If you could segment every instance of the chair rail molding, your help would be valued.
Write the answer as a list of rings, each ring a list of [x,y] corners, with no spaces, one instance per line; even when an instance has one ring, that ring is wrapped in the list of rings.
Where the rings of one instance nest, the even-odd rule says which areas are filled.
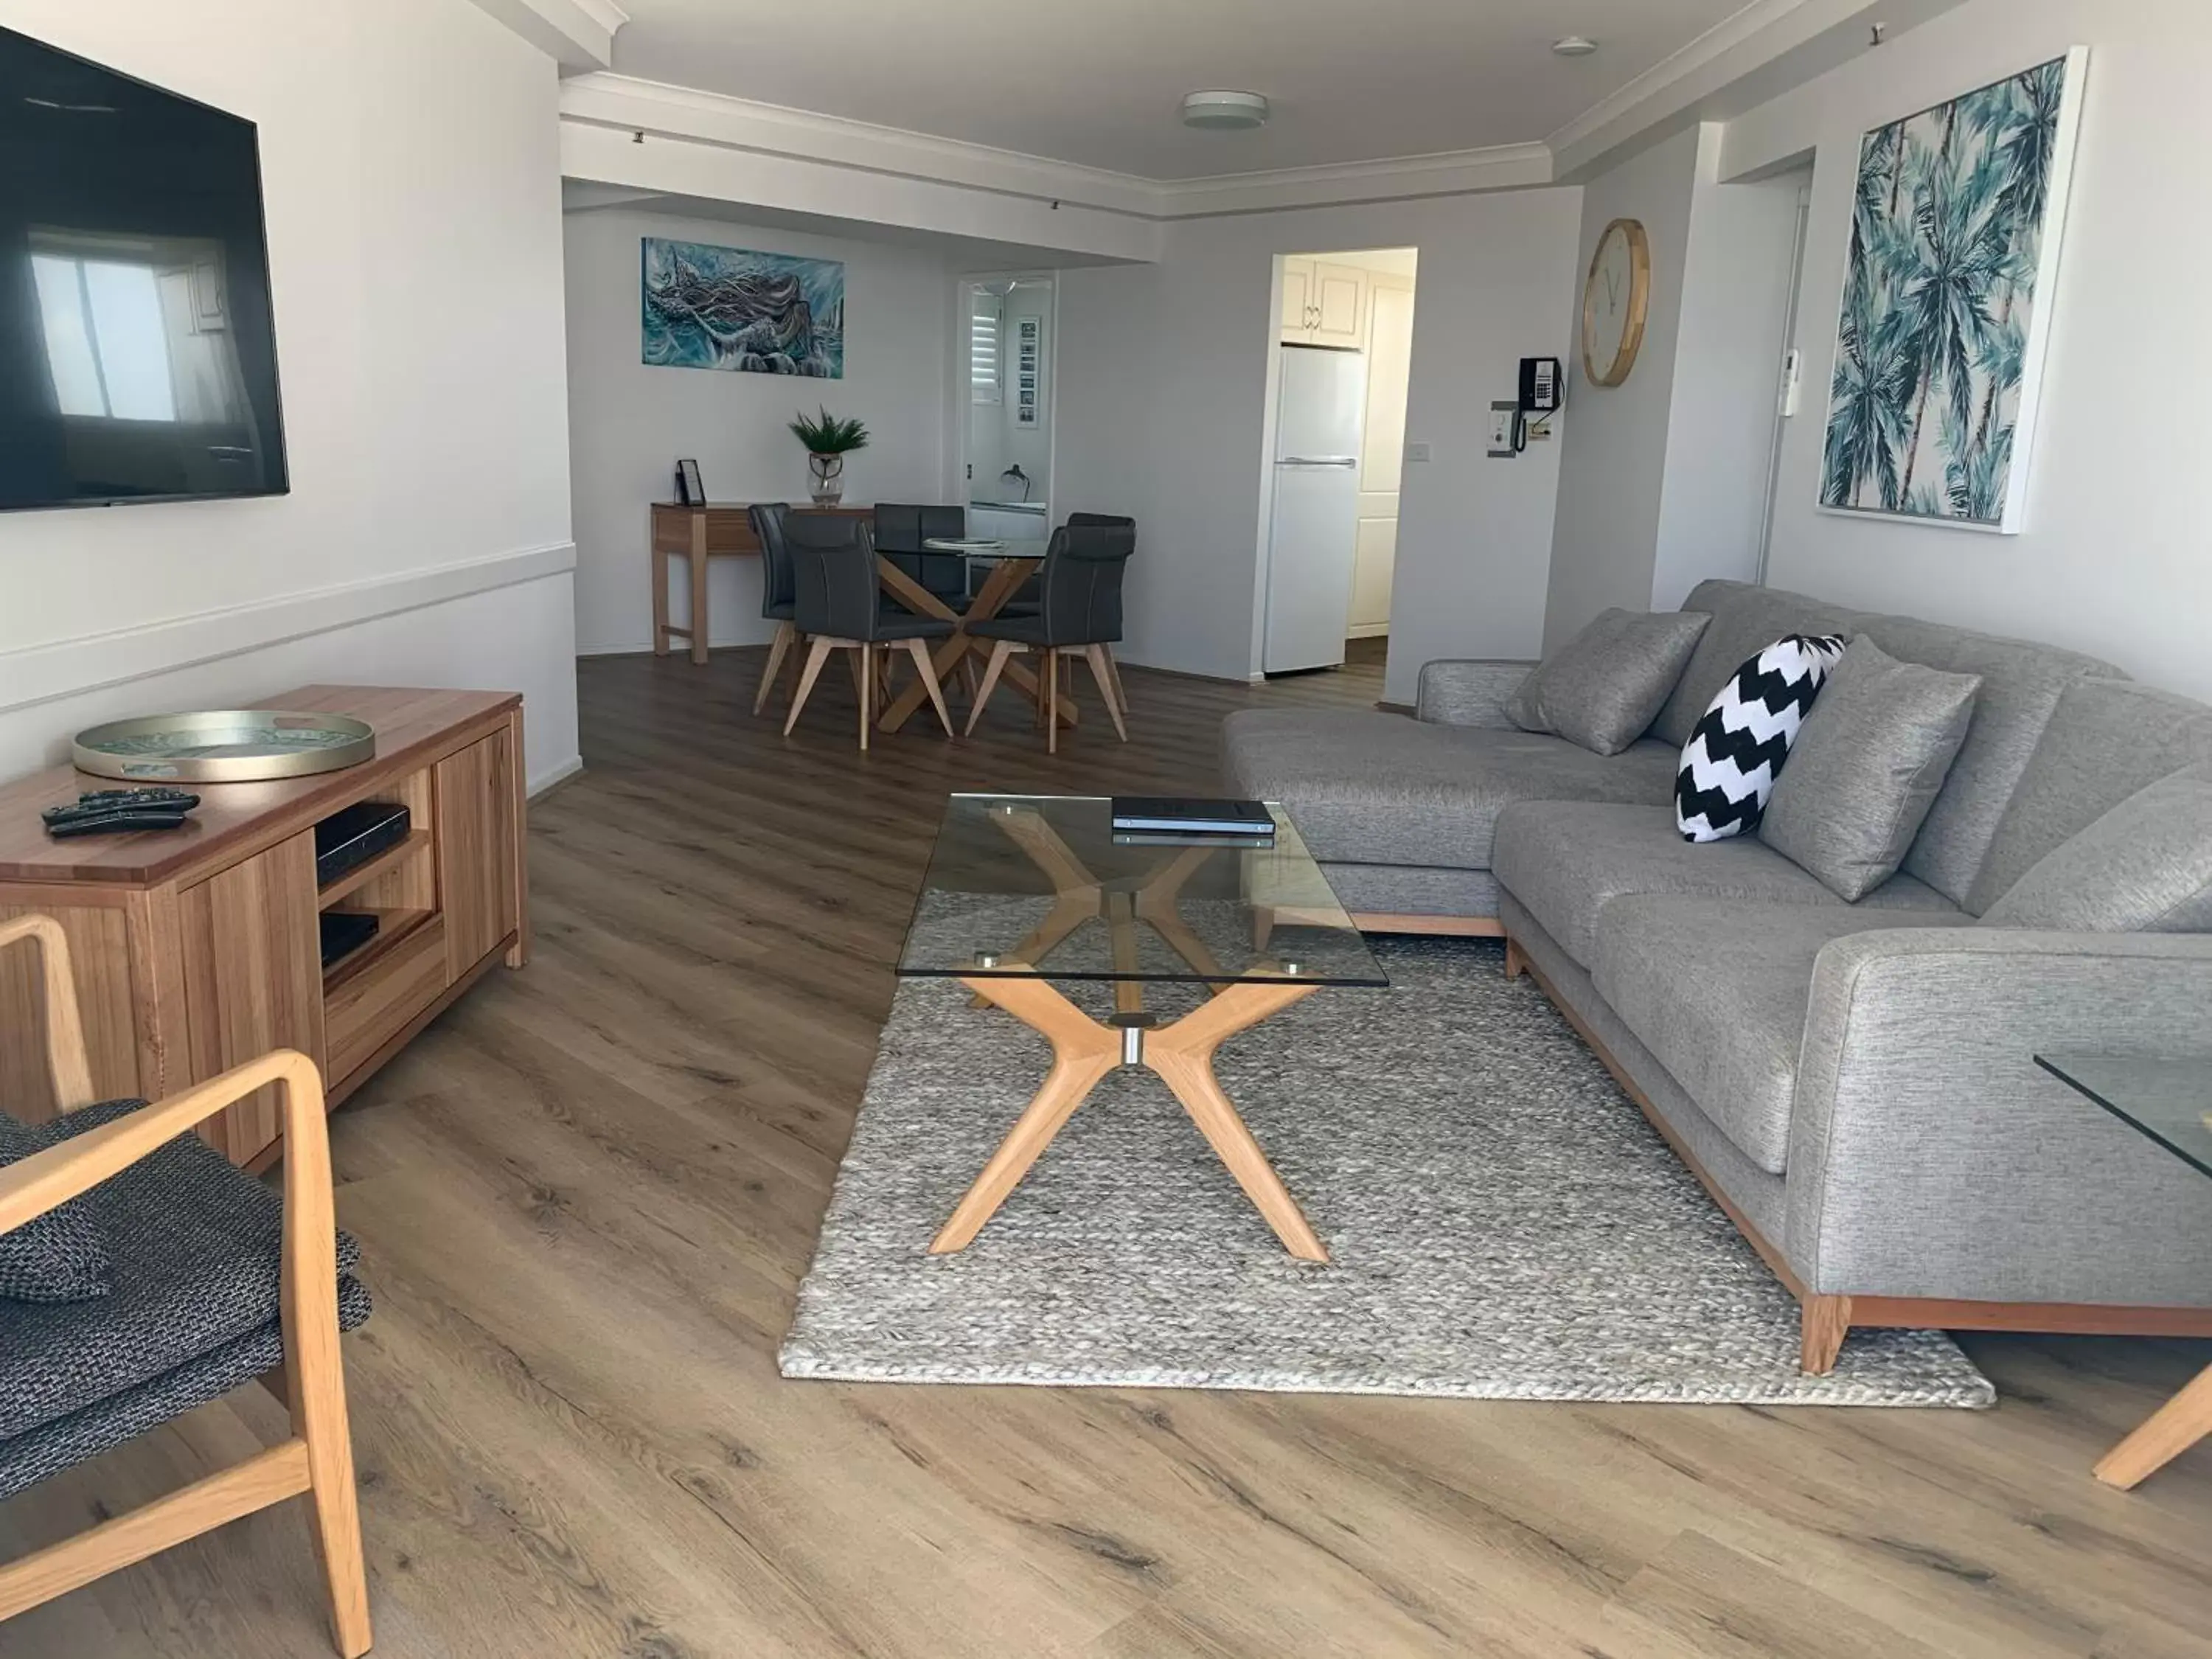
[[[401,574],[0,653],[0,714],[190,667],[501,588],[574,572],[577,558],[574,543],[566,541],[465,562]]]

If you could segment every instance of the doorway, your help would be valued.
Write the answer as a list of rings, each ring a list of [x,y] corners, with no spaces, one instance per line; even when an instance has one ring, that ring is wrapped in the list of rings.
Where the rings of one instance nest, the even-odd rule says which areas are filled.
[[[974,276],[962,287],[969,392],[963,462],[969,535],[1016,544],[1035,544],[1034,556],[1042,556],[1049,534],[1053,451],[1052,414],[1055,374],[1055,282],[1049,273]]]
[[[1270,486],[1266,514],[1261,667],[1267,675],[1338,667],[1348,660],[1379,661],[1388,649],[1419,254],[1411,247],[1285,254],[1277,260],[1279,307],[1273,409],[1268,420]]]

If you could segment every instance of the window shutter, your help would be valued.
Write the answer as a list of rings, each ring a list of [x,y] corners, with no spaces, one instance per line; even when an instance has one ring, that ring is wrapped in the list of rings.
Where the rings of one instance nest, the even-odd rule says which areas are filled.
[[[1002,300],[998,296],[979,291],[973,299],[970,334],[970,369],[971,402],[980,404],[994,404],[1003,402],[1003,353],[1001,324]]]

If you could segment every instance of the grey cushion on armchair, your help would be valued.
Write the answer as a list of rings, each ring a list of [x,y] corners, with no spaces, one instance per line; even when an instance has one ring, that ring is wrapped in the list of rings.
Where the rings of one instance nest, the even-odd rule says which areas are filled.
[[[88,1192],[111,1254],[110,1294],[94,1301],[39,1304],[0,1301],[0,1499],[134,1437],[281,1365],[283,1354],[279,1310],[283,1208],[280,1194],[240,1170],[197,1136],[185,1133]],[[337,1237],[339,1328],[350,1331],[369,1317],[369,1297],[355,1276],[359,1245],[342,1231]],[[33,1130],[58,1144],[144,1107],[143,1101],[124,1100],[85,1108]]]

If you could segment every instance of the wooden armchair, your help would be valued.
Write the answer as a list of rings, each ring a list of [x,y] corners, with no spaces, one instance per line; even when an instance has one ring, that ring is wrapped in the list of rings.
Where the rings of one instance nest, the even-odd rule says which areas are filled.
[[[279,1446],[0,1569],[0,1620],[228,1522],[303,1492],[309,1497],[313,1536],[329,1584],[335,1645],[347,1659],[366,1653],[372,1642],[339,1346],[339,1333],[367,1318],[368,1304],[336,1230],[322,1082],[313,1062],[297,1052],[276,1050],[159,1103],[113,1103],[83,1112],[94,1092],[64,937],[52,919],[27,915],[0,923],[0,949],[28,939],[43,950],[48,1068],[64,1117],[48,1127],[56,1143],[0,1170],[0,1235],[18,1228],[115,1176],[132,1183],[131,1203],[158,1197],[166,1223],[152,1247],[115,1237],[110,1295],[68,1304],[0,1302],[0,1415],[13,1413],[0,1443],[0,1500],[272,1370],[281,1362],[293,1434]],[[265,1190],[190,1133],[196,1126],[257,1090],[274,1084],[283,1097],[284,1160],[281,1224]],[[181,1238],[204,1241],[197,1261],[173,1260]],[[276,1241],[282,1265],[272,1275],[267,1259]],[[274,1277],[275,1317],[264,1307]],[[45,1393],[24,1407],[23,1393]]]

